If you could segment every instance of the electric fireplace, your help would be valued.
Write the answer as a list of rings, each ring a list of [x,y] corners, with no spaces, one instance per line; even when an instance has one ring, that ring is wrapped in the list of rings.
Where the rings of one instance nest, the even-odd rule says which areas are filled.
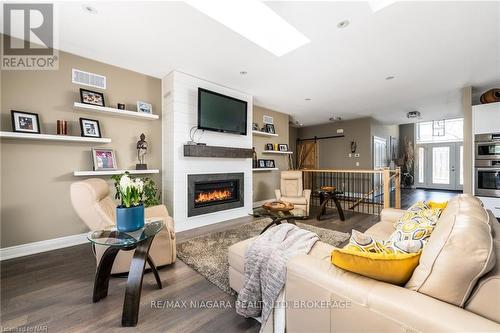
[[[244,206],[244,173],[231,173],[229,174],[206,174],[188,175],[188,217],[200,215]]]

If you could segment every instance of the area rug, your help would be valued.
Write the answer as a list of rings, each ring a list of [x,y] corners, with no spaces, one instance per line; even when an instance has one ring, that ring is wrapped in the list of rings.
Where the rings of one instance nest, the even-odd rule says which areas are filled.
[[[236,293],[229,287],[229,280],[228,271],[229,267],[228,260],[228,248],[232,245],[246,239],[259,235],[265,226],[272,221],[268,217],[223,231],[197,237],[177,245],[177,257],[202,275],[226,293],[234,295]],[[297,226],[315,233],[319,236],[320,240],[334,246],[338,246],[349,238],[349,234],[321,228],[298,222],[296,222]]]

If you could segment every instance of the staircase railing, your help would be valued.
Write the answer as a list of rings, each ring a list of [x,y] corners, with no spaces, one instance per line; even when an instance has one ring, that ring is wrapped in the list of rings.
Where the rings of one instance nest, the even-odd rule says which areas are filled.
[[[312,200],[311,204],[319,206],[319,195],[315,192],[325,186],[331,186],[336,188],[338,197],[344,210],[348,210],[362,213],[379,214],[382,208],[392,207],[397,208],[401,208],[401,189],[400,185],[401,177],[401,172],[400,168],[393,169],[385,168],[384,169],[364,170],[355,169],[349,170],[338,170],[330,169],[310,170],[308,169],[302,170],[303,176],[304,188],[313,190]]]

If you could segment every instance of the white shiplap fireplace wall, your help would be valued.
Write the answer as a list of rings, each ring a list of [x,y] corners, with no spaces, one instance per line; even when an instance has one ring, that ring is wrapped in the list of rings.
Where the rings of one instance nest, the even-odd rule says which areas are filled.
[[[235,218],[245,216],[252,210],[252,164],[251,159],[183,157],[183,146],[190,140],[189,135],[190,129],[197,124],[197,105],[198,87],[203,88],[246,101],[248,105],[247,114],[247,136],[206,131],[202,135],[199,141],[209,145],[244,148],[252,148],[251,126],[252,122],[252,96],[238,91],[179,72],[173,71],[162,79],[163,104],[162,117],[163,182],[162,187],[163,200],[175,222],[175,227],[177,232],[224,221]],[[187,178],[188,174],[233,173],[244,172],[244,207],[192,217],[187,216],[188,207]],[[196,138],[200,137],[198,132]]]

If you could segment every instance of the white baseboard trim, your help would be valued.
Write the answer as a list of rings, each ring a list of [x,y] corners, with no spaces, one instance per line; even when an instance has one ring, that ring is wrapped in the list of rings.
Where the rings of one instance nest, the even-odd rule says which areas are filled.
[[[253,202],[253,208],[257,208],[262,206],[263,204],[267,202],[273,201],[277,200],[274,198],[270,198],[270,199],[258,201]]]
[[[79,234],[63,237],[30,243],[9,247],[4,248],[0,248],[0,261],[29,255],[63,248],[81,244],[88,242],[87,237],[87,233],[82,233],[84,234]]]

